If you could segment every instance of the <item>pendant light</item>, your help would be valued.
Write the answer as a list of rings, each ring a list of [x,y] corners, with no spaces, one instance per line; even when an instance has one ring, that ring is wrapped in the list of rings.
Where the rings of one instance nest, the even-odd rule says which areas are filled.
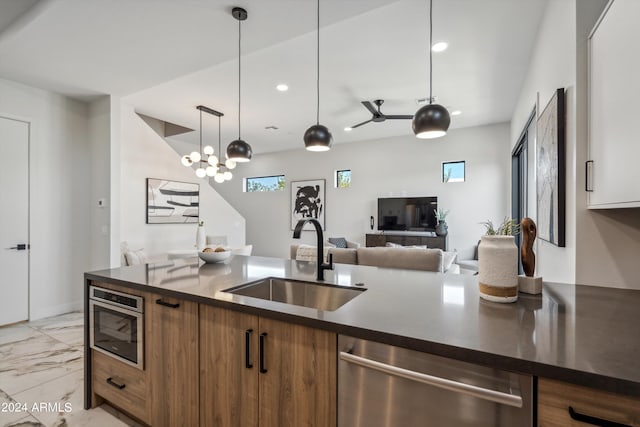
[[[319,0],[317,0],[317,86],[317,105],[316,124],[308,128],[305,132],[304,137],[305,148],[310,151],[326,151],[331,148],[332,140],[332,136],[327,127],[323,125],[319,124],[320,88],[320,36],[320,11]]]
[[[445,135],[450,125],[450,114],[444,106],[437,104],[433,104],[432,85],[432,77],[433,73],[432,60],[433,7],[433,0],[430,1],[429,19],[430,17],[429,38],[429,86],[430,84],[429,104],[422,107],[415,113],[412,124],[413,131],[417,138],[424,139],[430,139],[440,137]]]
[[[250,162],[252,155],[252,148],[248,143],[241,139],[241,22],[247,19],[248,15],[245,9],[238,7],[234,7],[232,10],[232,15],[238,22],[238,106],[238,138],[229,144],[226,150],[227,158],[232,161],[237,162]]]
[[[202,115],[203,111],[212,114],[221,114],[214,110],[212,110],[202,106],[198,106],[197,108],[200,112],[199,125],[200,123],[199,134],[199,151],[194,151],[187,155],[184,155],[181,159],[182,164],[187,167],[191,167],[195,164],[197,167],[195,171],[196,177],[203,178],[206,176],[212,176],[216,173],[213,169],[217,162],[217,157],[213,155],[214,151],[213,147],[208,145],[203,148],[202,143]]]

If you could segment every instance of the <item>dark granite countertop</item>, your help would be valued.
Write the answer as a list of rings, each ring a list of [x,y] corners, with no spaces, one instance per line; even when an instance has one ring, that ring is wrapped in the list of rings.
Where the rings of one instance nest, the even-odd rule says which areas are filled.
[[[640,291],[564,284],[545,284],[542,297],[521,294],[516,304],[500,304],[480,300],[477,286],[477,276],[472,276],[335,264],[335,270],[325,272],[325,283],[347,286],[363,283],[367,290],[335,311],[326,311],[229,294],[221,290],[267,277],[277,277],[315,281],[315,263],[273,258],[236,256],[222,264],[206,264],[195,258],[90,272],[85,274],[86,279],[124,285],[128,287],[248,312],[403,347],[508,370],[526,373],[640,397]]]

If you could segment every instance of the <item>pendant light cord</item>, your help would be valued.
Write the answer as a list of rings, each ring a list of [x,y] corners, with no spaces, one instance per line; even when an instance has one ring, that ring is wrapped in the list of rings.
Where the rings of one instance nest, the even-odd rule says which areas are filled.
[[[319,125],[319,116],[320,98],[319,100],[320,94],[320,68],[319,64],[320,58],[320,0],[317,0],[317,59],[317,117],[317,125]]]
[[[200,117],[199,122],[200,120],[200,125],[199,129],[200,129],[199,137],[200,153],[202,153],[202,110],[200,110]]]
[[[429,15],[430,19],[429,48],[429,66],[430,70],[429,89],[430,89],[429,104],[433,104],[432,87],[432,77],[433,73],[432,60],[432,44],[433,22],[433,0],[430,0],[430,6]]]
[[[219,121],[218,134],[218,141],[219,149],[218,153],[219,157],[218,159],[218,163],[220,163],[222,158],[221,143],[221,116],[218,116]]]
[[[241,122],[240,118],[241,114],[241,21],[242,20],[238,19],[239,30],[238,45],[238,50],[239,54],[238,55],[239,59],[238,66],[238,140],[241,140]]]

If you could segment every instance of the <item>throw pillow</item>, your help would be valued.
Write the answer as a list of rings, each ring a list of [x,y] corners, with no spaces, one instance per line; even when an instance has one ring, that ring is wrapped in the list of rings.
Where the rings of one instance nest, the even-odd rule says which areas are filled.
[[[452,266],[455,261],[457,256],[456,252],[443,251],[443,270],[446,272]]]
[[[346,238],[340,237],[338,238],[330,238],[328,239],[331,244],[335,245],[336,248],[347,248],[347,243]]]
[[[401,248],[403,247],[402,245],[390,242],[386,242],[386,247],[397,247]]]
[[[125,252],[124,256],[125,256],[126,263],[128,266],[142,264],[146,263],[147,259],[147,255],[143,249],[138,250],[130,251]]]

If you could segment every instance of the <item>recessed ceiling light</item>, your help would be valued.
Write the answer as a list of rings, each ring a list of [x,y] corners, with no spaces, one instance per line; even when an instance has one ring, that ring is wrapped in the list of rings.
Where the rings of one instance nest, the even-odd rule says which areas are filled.
[[[288,90],[288,85],[284,84],[278,84],[276,87],[277,90],[283,92]]]
[[[441,52],[447,49],[448,45],[448,43],[444,42],[439,42],[432,45],[432,51],[437,52]]]
[[[350,127],[346,127],[345,126],[344,131],[348,132],[352,131],[352,128]]]
[[[453,116],[456,116],[461,114],[461,111],[459,110],[454,110],[453,112],[452,110],[450,114]]]

